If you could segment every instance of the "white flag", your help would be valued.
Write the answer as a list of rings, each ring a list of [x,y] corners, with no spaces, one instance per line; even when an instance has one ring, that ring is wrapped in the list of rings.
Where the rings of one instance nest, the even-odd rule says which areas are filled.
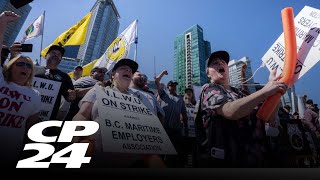
[[[118,60],[122,59],[127,57],[130,51],[130,45],[137,40],[137,24],[138,20],[136,20],[126,28],[110,45],[107,49],[106,51],[99,59],[95,64],[94,67],[104,67],[108,69],[108,72],[110,72]]]
[[[22,39],[21,43],[23,43],[27,40],[31,39],[43,34],[43,26],[44,18],[44,14],[43,14],[40,16],[31,24],[29,26],[24,33],[24,35]]]

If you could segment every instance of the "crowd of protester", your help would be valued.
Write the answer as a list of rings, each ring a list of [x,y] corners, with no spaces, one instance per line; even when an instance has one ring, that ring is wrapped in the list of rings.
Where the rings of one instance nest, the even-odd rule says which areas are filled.
[[[149,90],[147,84],[148,77],[140,71],[138,63],[130,59],[122,59],[117,62],[111,71],[111,76],[106,76],[108,69],[99,67],[93,68],[89,76],[82,77],[82,66],[75,66],[72,78],[57,68],[65,52],[63,47],[53,44],[46,53],[46,66],[35,66],[31,58],[21,55],[21,43],[15,43],[9,48],[3,44],[3,37],[8,23],[17,20],[20,16],[12,12],[7,11],[0,14],[0,37],[1,57],[0,78],[1,90],[0,125],[1,143],[0,165],[14,167],[21,156],[20,154],[25,144],[31,141],[26,135],[31,126],[42,121],[39,119],[40,93],[32,85],[32,79],[35,77],[62,82],[49,120],[72,121],[94,121],[100,124],[104,122],[98,111],[98,91],[108,88],[121,93],[138,97],[142,102],[158,119],[176,150],[176,155],[114,153],[107,153],[102,150],[102,140],[100,129],[94,135],[75,138],[72,142],[89,142],[89,147],[85,156],[92,157],[90,164],[84,167],[166,167],[170,168],[225,167],[319,167],[319,141],[320,135],[319,110],[312,100],[305,97],[304,104],[306,109],[303,115],[291,111],[289,104],[282,107],[280,103],[267,122],[257,118],[256,114],[266,98],[278,92],[285,93],[288,87],[282,82],[276,80],[280,78],[275,76],[275,72],[270,73],[268,83],[260,90],[251,94],[245,93],[229,84],[229,72],[228,63],[230,59],[229,53],[225,51],[217,51],[212,53],[206,63],[206,73],[210,81],[202,86],[199,99],[197,102],[193,87],[187,87],[184,94],[177,94],[176,89],[178,82],[169,81],[166,86],[161,82],[162,77],[170,73],[165,70],[155,77],[156,93]],[[15,114],[6,114],[4,105],[9,91],[22,94],[16,103],[20,103]],[[62,128],[55,127],[49,127],[43,133],[48,136],[58,136]],[[56,143],[51,143],[58,151],[66,147],[71,143]],[[19,116],[20,119],[15,122],[9,121],[9,116]]]

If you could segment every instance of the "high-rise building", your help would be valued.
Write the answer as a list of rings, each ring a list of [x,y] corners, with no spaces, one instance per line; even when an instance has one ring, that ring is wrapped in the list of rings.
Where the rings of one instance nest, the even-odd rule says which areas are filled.
[[[248,57],[244,57],[237,61],[235,60],[231,60],[228,65],[229,67],[229,75],[230,85],[236,87],[241,87],[241,86],[244,82],[245,81],[252,77],[251,61],[250,61]],[[250,93],[252,93],[256,91],[254,84],[253,78],[244,84],[248,84],[243,86],[242,87]]]
[[[184,94],[185,87],[191,87],[194,85],[201,86],[207,82],[207,76],[205,71],[206,67],[205,63],[211,52],[210,42],[203,40],[203,30],[200,26],[196,24],[188,29],[184,33],[179,35],[175,38],[174,45],[174,80],[178,82],[177,93]]]
[[[66,73],[72,72],[73,71],[75,67],[79,65],[79,60],[76,60],[72,58],[63,57],[58,67],[58,69]]]
[[[79,49],[80,46],[78,45],[74,46],[68,46],[64,47],[65,49],[65,53],[58,67],[58,69],[66,73],[68,73],[74,70],[74,67],[80,65],[80,59],[77,59],[77,56]]]
[[[283,106],[288,105],[290,106],[292,110],[290,111],[293,113],[298,111],[298,99],[295,91],[295,87],[294,84],[291,88],[287,89],[286,93],[281,97],[281,105]]]
[[[80,59],[81,64],[83,65],[87,64],[92,61],[101,57],[108,47],[117,36],[119,28],[119,20],[120,16],[112,0],[97,0],[91,10],[92,14],[88,27],[87,36],[83,45],[81,45],[77,54],[77,59]]]
[[[70,58],[77,59],[77,56],[79,51],[80,45],[75,45],[71,46],[66,46],[64,47],[65,49],[64,57]]]
[[[29,4],[25,5],[24,6],[17,9],[10,3],[10,0],[1,0],[0,3],[0,12],[7,11],[12,11],[21,16],[17,21],[9,23],[8,25],[5,33],[4,36],[3,44],[9,46],[10,46],[13,44],[17,37],[21,29],[31,10],[32,9],[30,5]]]

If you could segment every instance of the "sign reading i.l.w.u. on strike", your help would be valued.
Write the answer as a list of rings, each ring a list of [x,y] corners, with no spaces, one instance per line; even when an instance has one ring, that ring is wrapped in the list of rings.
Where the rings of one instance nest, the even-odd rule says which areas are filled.
[[[187,122],[188,126],[188,137],[196,137],[195,130],[195,113],[194,115],[195,108],[186,107],[187,111],[188,123]]]
[[[151,110],[147,108],[139,97],[133,95],[120,93],[108,88],[103,89],[102,87],[96,86],[98,106],[99,120],[102,142],[103,151],[106,152],[132,153],[145,154],[176,154],[176,151],[158,118],[153,114]]]
[[[320,59],[320,10],[311,7],[305,6],[294,19],[296,36],[297,48],[297,62],[295,70],[295,82],[299,79],[317,63]],[[262,60],[270,71],[277,69],[277,75],[281,75],[284,64],[285,56],[285,51],[284,36],[283,32],[280,36],[262,58]]]
[[[61,82],[54,81],[41,78],[34,77],[33,80],[33,87],[38,90],[41,96],[41,107],[39,107],[40,109],[40,119],[43,121],[50,120],[50,117],[52,113],[53,108],[57,98],[61,84]]]

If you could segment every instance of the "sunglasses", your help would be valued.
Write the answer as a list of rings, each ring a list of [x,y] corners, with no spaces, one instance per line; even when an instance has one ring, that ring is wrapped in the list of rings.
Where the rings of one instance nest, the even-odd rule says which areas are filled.
[[[16,62],[15,65],[19,67],[27,67],[28,69],[32,69],[32,67],[33,65],[29,63],[21,62]]]

